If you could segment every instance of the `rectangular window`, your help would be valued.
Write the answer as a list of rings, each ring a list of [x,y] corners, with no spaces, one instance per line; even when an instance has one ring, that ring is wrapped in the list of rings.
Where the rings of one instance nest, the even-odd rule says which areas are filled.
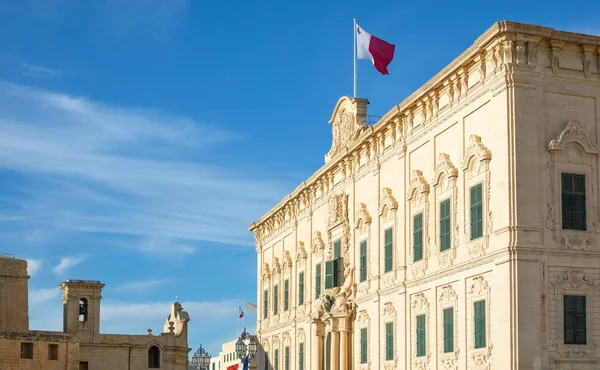
[[[360,244],[360,282],[366,281],[367,277],[367,242],[365,241],[361,241]]]
[[[586,230],[586,206],[585,183],[585,175],[569,174],[564,173],[561,175],[562,179],[562,229],[581,230]]]
[[[274,291],[273,308],[273,314],[276,315],[278,314],[278,285],[274,285]]]
[[[444,251],[450,249],[451,245],[451,241],[450,237],[451,233],[450,230],[451,226],[450,211],[450,200],[448,199],[440,203],[440,251]]]
[[[268,316],[268,297],[269,293],[267,288],[265,291],[264,289],[263,304],[263,317],[265,320]]]
[[[316,265],[315,284],[315,298],[317,299],[320,297],[321,293],[321,263],[319,263]]]
[[[385,334],[386,356],[386,361],[389,361],[394,359],[394,347],[393,349],[394,343],[394,339],[393,324],[394,323],[390,322],[385,324]]]
[[[424,313],[420,315],[416,316],[416,345],[417,357],[425,356],[426,352],[426,330],[425,319],[426,317]]]
[[[279,368],[279,351],[280,350],[276,349],[274,351],[274,370],[278,370]]]
[[[368,359],[367,354],[367,328],[361,328],[360,331],[360,363],[362,364],[366,364]]]
[[[384,250],[385,257],[384,268],[384,272],[392,271],[393,267],[393,232],[392,228],[387,228],[384,233],[384,241],[385,245]]]
[[[453,307],[443,309],[443,335],[444,353],[454,352],[454,312]]]
[[[299,275],[298,297],[298,303],[299,305],[303,305],[304,303],[304,272],[300,272]]]
[[[284,365],[285,370],[290,370],[289,355],[289,346],[286,346],[284,352],[284,361],[285,367]]]
[[[289,307],[289,281],[287,278],[284,282],[284,311],[287,311]]]
[[[304,370],[304,343],[302,342],[303,343],[299,343],[299,351],[298,356],[299,356],[298,360],[299,366],[298,365],[299,370]]]
[[[334,260],[330,260],[332,261],[326,261],[325,264],[325,288],[328,289],[332,289],[334,286]]]
[[[470,190],[470,204],[471,226],[471,240],[473,240],[483,236],[483,220],[482,197],[482,185],[481,183],[474,186]]]
[[[89,370],[88,363],[89,362],[80,362],[79,365],[79,370]]]
[[[422,223],[423,219],[423,214],[419,213],[413,217],[413,246],[414,262],[419,261],[423,259],[423,227]]]
[[[22,342],[21,345],[21,359],[33,359],[33,343]]]
[[[343,274],[343,260],[341,256],[341,243],[339,239],[333,242],[333,259],[330,261],[326,261],[325,270],[325,288],[329,289],[340,286],[342,282]]]
[[[572,296],[566,295],[563,297],[564,317],[564,344],[579,344],[583,345],[587,344],[587,339],[586,296]]]
[[[264,358],[264,370],[269,370],[269,365],[268,354],[265,353]]]
[[[48,347],[48,360],[58,360],[58,345],[56,344],[49,344]]]
[[[474,334],[475,348],[484,348],[487,346],[486,339],[486,312],[485,310],[486,304],[485,300],[481,300],[474,303]]]

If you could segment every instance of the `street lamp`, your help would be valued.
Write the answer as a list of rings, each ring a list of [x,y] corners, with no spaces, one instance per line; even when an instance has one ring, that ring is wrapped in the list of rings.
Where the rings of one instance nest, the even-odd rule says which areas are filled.
[[[211,358],[207,351],[201,345],[198,349],[194,354],[192,358],[192,365],[198,370],[209,370],[210,362]]]
[[[237,355],[240,360],[243,360],[247,355],[249,358],[249,360],[253,359],[257,352],[258,345],[253,337],[247,332],[244,326],[244,331],[238,339],[235,346]]]

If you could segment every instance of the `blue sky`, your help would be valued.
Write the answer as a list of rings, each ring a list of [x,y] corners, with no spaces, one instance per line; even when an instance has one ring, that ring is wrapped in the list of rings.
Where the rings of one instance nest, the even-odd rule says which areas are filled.
[[[189,340],[194,350],[201,343],[213,354],[237,332],[237,305],[244,300],[256,302],[256,269],[254,240],[246,227],[321,166],[331,141],[331,130],[327,122],[337,98],[352,93],[352,17],[369,32],[397,45],[389,76],[381,76],[367,61],[359,61],[359,95],[371,101],[369,114],[382,115],[444,67],[496,21],[505,19],[600,35],[600,5],[595,1],[580,1],[576,7],[564,7],[565,2],[545,1],[543,7],[533,2],[504,1],[500,6],[480,2],[316,1],[285,2],[277,1],[110,0],[96,1],[60,0],[0,0],[0,251],[30,260],[30,316],[32,329],[62,330],[62,313],[58,285],[67,278],[100,280],[105,283],[102,312],[102,332],[143,334],[148,327],[159,333],[170,304],[177,295],[191,316]],[[245,323],[253,331],[256,315],[251,313]]]

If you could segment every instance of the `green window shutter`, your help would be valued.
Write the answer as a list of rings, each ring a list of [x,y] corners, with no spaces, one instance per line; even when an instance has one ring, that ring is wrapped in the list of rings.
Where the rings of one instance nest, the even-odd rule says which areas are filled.
[[[280,350],[276,349],[274,351],[274,369],[277,370],[279,369],[279,351]]]
[[[333,257],[334,259],[340,257],[341,255],[341,241],[338,239],[333,242]]]
[[[298,353],[299,359],[298,358],[299,367],[298,365],[299,370],[304,370],[304,343],[302,342],[300,343],[299,344],[299,355]]]
[[[385,252],[385,260],[384,267],[386,272],[392,271],[393,267],[393,232],[392,228],[387,228],[384,233],[385,249],[384,254]]]
[[[587,325],[586,302],[586,296],[570,296],[566,295],[563,297],[564,327],[564,344],[574,344],[583,345],[587,344]]]
[[[332,289],[334,286],[334,260],[331,261],[326,261],[325,264],[325,288],[328,289]]]
[[[274,295],[273,310],[273,314],[276,315],[278,314],[278,285],[274,285]]]
[[[265,320],[268,316],[268,289],[266,290],[264,290],[263,303],[263,317]]]
[[[454,311],[452,307],[443,310],[443,335],[444,353],[454,352]]]
[[[303,305],[304,303],[304,272],[300,272],[299,274],[299,278],[298,297],[298,301],[299,305]]]
[[[361,328],[360,331],[360,363],[362,364],[366,364],[368,359],[367,354],[367,348],[368,350],[367,341],[367,328]]]
[[[287,311],[289,306],[289,281],[287,278],[284,282],[284,311]]]
[[[426,356],[426,331],[425,318],[425,314],[421,314],[416,317],[416,343],[417,357]]]
[[[481,300],[474,303],[474,334],[475,348],[484,348],[487,346],[486,339],[486,312],[485,307],[486,303],[485,300]]]
[[[394,347],[393,349],[394,343],[394,337],[393,322],[388,322],[390,323],[386,323],[385,327],[386,333],[385,331],[386,339],[385,341],[386,345],[386,361],[393,360],[394,358]]]
[[[482,197],[482,184],[477,184],[470,189],[470,204],[471,226],[471,240],[476,239],[483,236],[483,220]]]
[[[450,209],[450,201],[449,199],[440,203],[440,251],[444,251],[450,249],[451,245],[451,240],[450,236],[451,234],[450,230],[451,226]]]
[[[562,190],[562,229],[582,230],[586,230],[586,205],[585,182],[585,175],[567,174],[561,174]]]
[[[265,353],[264,358],[264,370],[269,370],[269,365],[268,354]]]
[[[319,263],[316,265],[315,284],[315,298],[317,299],[320,297],[321,293],[321,263]]]
[[[285,365],[285,370],[290,370],[289,355],[289,346],[286,346],[285,349],[285,354],[284,352],[285,357],[284,361]]]
[[[361,241],[360,244],[360,282],[366,281],[367,277],[367,242],[365,241]]]
[[[419,261],[423,259],[423,214],[419,213],[413,217],[413,249],[414,249],[413,253],[414,261]]]

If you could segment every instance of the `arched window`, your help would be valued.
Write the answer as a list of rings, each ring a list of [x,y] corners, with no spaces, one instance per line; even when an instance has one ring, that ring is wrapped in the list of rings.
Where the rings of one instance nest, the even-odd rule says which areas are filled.
[[[148,368],[160,368],[160,351],[158,347],[157,346],[153,346],[149,348],[148,353]]]
[[[79,321],[82,322],[86,322],[88,319],[88,302],[86,298],[81,298],[79,302]]]

